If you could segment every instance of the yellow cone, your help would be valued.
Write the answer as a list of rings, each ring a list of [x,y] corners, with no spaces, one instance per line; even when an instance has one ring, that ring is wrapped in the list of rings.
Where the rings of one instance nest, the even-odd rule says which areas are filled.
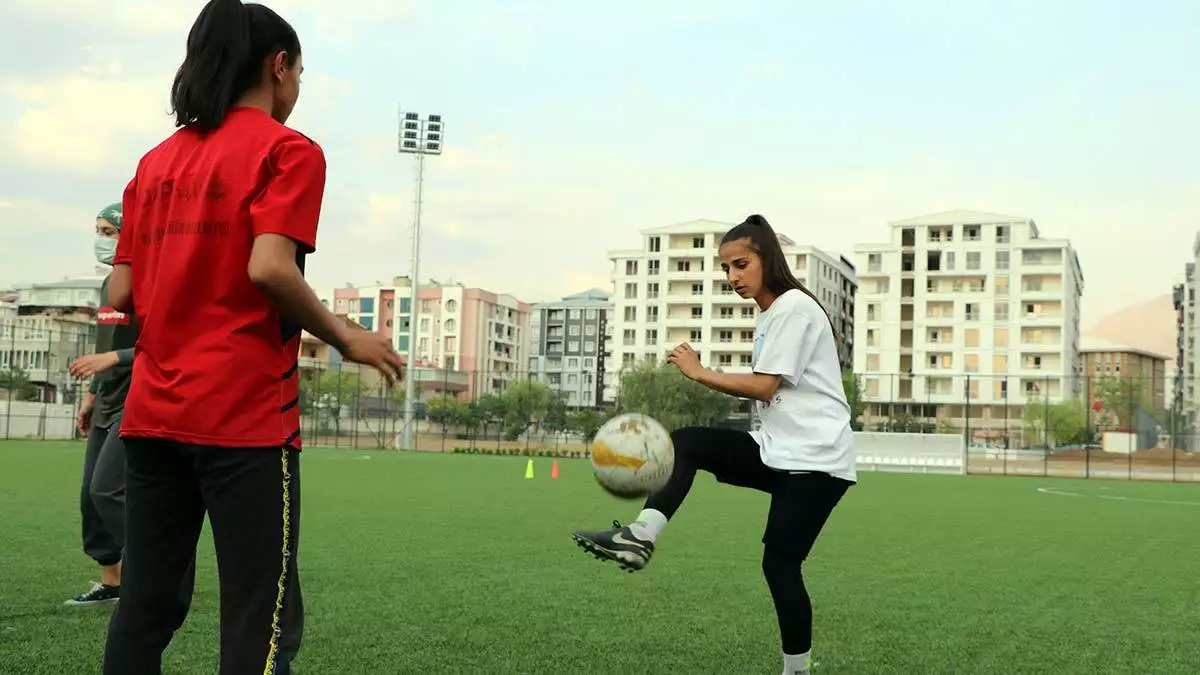
[[[525,475],[525,479],[534,479],[534,469],[533,460],[529,459],[526,466]]]

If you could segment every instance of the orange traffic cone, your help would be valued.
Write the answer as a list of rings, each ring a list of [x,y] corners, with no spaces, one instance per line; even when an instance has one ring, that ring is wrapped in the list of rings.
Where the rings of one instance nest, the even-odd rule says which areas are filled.
[[[557,460],[553,460],[551,474],[551,479],[555,479],[559,478],[559,468]]]

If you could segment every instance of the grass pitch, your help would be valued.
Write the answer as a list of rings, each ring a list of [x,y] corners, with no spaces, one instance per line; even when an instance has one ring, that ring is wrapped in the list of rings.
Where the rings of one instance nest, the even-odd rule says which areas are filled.
[[[584,555],[569,539],[571,529],[599,527],[635,516],[639,504],[615,501],[595,487],[585,461],[560,461],[561,479],[550,480],[550,459],[535,459],[536,479],[524,480],[525,459],[315,449],[304,452],[300,570],[308,622],[296,673],[776,673],[781,669],[775,620],[759,564],[767,497],[700,478],[688,502],[660,540],[655,559],[645,571],[631,575]],[[923,476],[865,473],[832,517],[805,570],[816,609],[816,673],[1193,673],[1200,658],[1197,639],[1200,485],[998,477]],[[61,603],[98,576],[80,549],[77,498],[83,446],[76,443],[0,442],[0,671],[7,673],[98,673],[109,608],[64,608]],[[192,614],[166,654],[165,673],[216,672],[218,615],[215,560],[208,531],[201,538],[197,588]]]

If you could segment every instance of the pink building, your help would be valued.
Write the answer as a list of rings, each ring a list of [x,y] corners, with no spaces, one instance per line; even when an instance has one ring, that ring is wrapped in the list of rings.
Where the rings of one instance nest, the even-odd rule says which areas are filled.
[[[444,371],[459,371],[469,375],[468,399],[474,399],[486,393],[502,391],[512,382],[523,378],[522,367],[527,362],[531,312],[531,306],[507,294],[496,294],[482,289],[465,287],[460,284],[431,281],[420,288],[417,311],[410,312],[410,283],[408,277],[396,277],[390,285],[339,288],[334,291],[332,311],[342,314],[371,330],[391,335],[398,351],[406,356],[409,351],[409,321],[417,320],[415,354],[418,359]]]

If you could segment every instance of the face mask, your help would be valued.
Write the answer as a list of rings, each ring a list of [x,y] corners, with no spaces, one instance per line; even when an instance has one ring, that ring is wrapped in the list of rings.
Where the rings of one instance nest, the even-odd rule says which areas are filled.
[[[111,265],[115,255],[115,251],[117,244],[117,239],[97,235],[95,240],[94,247],[95,255],[98,262],[108,265]]]

